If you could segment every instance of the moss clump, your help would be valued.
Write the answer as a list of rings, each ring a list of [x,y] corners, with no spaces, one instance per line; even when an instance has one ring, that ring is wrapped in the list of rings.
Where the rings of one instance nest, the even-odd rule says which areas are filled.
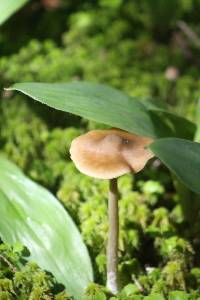
[[[183,113],[192,118],[195,113],[195,104],[199,94],[200,86],[198,74],[198,68],[187,61],[181,51],[179,44],[166,39],[164,44],[152,38],[150,20],[155,8],[149,10],[148,5],[137,4],[129,1],[112,7],[104,5],[90,5],[87,10],[73,12],[68,19],[69,30],[62,33],[62,42],[57,45],[54,40],[46,40],[40,41],[36,39],[31,40],[20,48],[19,52],[7,57],[0,58],[0,86],[4,87],[14,82],[34,81],[43,82],[66,82],[74,80],[82,80],[104,82],[121,89],[136,97],[153,97],[167,102],[173,105],[179,113]],[[166,78],[165,71],[169,67],[169,63],[178,68],[180,75],[175,81],[171,81]],[[164,12],[160,6],[159,10],[166,14],[166,5]],[[181,10],[181,0],[177,6]],[[145,25],[148,31],[144,31]],[[199,9],[194,9],[193,13]]]
[[[82,129],[69,126],[65,129],[58,127],[50,128],[48,123],[45,122],[41,115],[37,115],[37,108],[35,112],[29,104],[19,97],[21,96],[17,96],[12,100],[5,99],[0,102],[0,111],[1,115],[0,124],[0,151],[7,155],[9,159],[13,160],[19,167],[23,169],[26,174],[48,188],[54,191],[56,190],[58,182],[63,178],[63,174],[66,166],[66,161],[69,160],[69,147],[72,140],[82,133]],[[43,115],[48,112],[43,111]]]
[[[51,274],[44,271],[38,267],[35,263],[27,261],[27,257],[28,253],[26,249],[20,244],[16,244],[13,246],[6,244],[1,243],[0,246],[0,300],[12,300],[16,299],[27,300],[25,299],[34,300],[72,300],[72,298],[64,291],[64,287],[58,284],[54,278]]]
[[[88,287],[85,293],[85,299],[88,300],[199,300],[200,294],[200,292],[195,292],[187,293],[189,292],[179,291],[180,290],[170,292],[165,294],[166,293],[153,292],[149,294],[151,295],[146,296],[141,294],[141,290],[140,292],[141,287],[139,282],[138,281],[136,286],[136,284],[129,284],[123,288],[123,289],[119,294],[115,296],[111,295],[110,294],[106,289],[105,287],[93,284]]]

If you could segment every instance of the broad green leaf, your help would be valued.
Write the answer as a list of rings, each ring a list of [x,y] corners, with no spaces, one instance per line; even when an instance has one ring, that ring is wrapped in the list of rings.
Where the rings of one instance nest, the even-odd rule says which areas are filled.
[[[71,218],[56,198],[44,188],[29,179],[13,164],[4,158],[0,156],[0,210],[1,214],[0,219],[0,235],[4,242],[13,243],[19,241],[28,248],[31,254],[30,259],[38,263],[38,265],[44,269],[49,271],[54,275],[58,282],[64,284],[68,292],[72,294],[77,300],[83,299],[82,295],[85,288],[93,279],[91,264],[87,250],[82,240],[81,236]]]
[[[4,23],[9,17],[19,9],[26,3],[30,0],[1,0],[0,3],[0,25]]]
[[[150,99],[145,99],[140,101],[145,107],[149,112],[154,114],[154,118],[152,115],[152,120],[156,120],[156,123],[163,127],[165,126],[165,138],[167,135],[167,130],[168,132],[168,136],[172,135],[170,136],[186,139],[193,139],[196,131],[197,126],[194,123],[187,119],[183,117],[173,113],[167,110],[167,107],[163,102],[159,101],[155,101],[154,99],[148,98]],[[164,135],[162,135],[163,129],[162,129],[159,135],[164,137]]]
[[[148,109],[151,110],[151,109],[154,110],[159,110],[159,109],[163,110],[167,110],[167,106],[166,103],[157,99],[147,97],[145,98],[144,98],[140,100],[143,105]]]
[[[174,137],[185,139],[191,139],[193,140],[195,133],[196,129],[196,125],[192,122],[180,116],[164,110],[156,110],[152,109],[148,111],[152,114],[152,120],[157,120],[157,126],[160,127],[160,137]],[[165,136],[162,134],[164,130],[161,130],[165,125],[165,132]],[[157,130],[157,135],[159,132],[159,127]],[[156,127],[156,122],[155,125]]]
[[[64,111],[78,115],[94,121],[106,124],[110,126],[120,128],[136,134],[147,136],[156,137],[156,128],[147,110],[140,102],[117,90],[106,85],[83,82],[73,82],[75,83],[59,84],[35,83],[17,83],[8,89],[20,91],[36,100],[56,109]]]
[[[190,189],[197,193],[200,193],[200,185],[199,181],[200,175],[200,144],[198,143],[186,140],[174,138],[167,138],[163,139],[156,140],[152,145],[151,143],[150,148],[154,153],[170,170],[174,172],[181,181]]]
[[[160,105],[156,106],[155,101],[151,100],[150,102],[143,100],[139,101],[138,99],[130,97],[124,93],[106,85],[83,82],[73,82],[75,83],[59,84],[35,83],[18,83],[9,88],[11,90],[18,90],[38,101],[56,109],[75,114],[88,119],[114,127],[120,128],[136,134],[156,138],[172,136],[183,138],[189,138],[193,137],[195,130],[195,125],[185,119],[170,113],[163,109]]]
[[[183,139],[191,139],[193,140],[195,133],[196,129],[196,125],[194,123],[187,119],[183,117],[170,112],[164,111],[162,112],[160,112],[161,117],[163,117],[169,125],[172,128],[174,137],[177,137]]]

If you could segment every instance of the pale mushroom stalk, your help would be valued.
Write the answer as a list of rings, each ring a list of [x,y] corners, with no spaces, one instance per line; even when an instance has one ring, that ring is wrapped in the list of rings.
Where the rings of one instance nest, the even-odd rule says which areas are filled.
[[[117,183],[117,179],[115,178],[109,180],[109,187],[108,208],[108,216],[109,226],[107,250],[107,287],[113,294],[117,294],[118,290],[118,250],[119,228],[119,217],[118,204],[119,196]]]
[[[136,173],[142,170],[149,159],[153,157],[153,155],[146,147],[152,142],[152,138],[138,136],[119,129],[110,129],[106,130],[93,130],[73,140],[70,150],[71,157],[75,164],[78,170],[87,175],[99,179],[109,179],[109,194],[108,205],[109,225],[107,254],[107,288],[115,295],[118,291],[118,266],[118,250],[119,228],[118,203],[118,196],[117,179],[118,177],[128,173]]]

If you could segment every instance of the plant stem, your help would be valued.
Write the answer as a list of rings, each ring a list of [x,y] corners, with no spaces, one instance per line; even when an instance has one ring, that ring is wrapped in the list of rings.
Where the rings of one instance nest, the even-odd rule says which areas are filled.
[[[107,287],[113,294],[117,294],[118,290],[118,249],[119,227],[119,222],[118,201],[119,196],[118,192],[117,179],[115,178],[116,179],[111,179],[109,182],[109,192],[108,207],[109,229],[108,235],[107,256]]]

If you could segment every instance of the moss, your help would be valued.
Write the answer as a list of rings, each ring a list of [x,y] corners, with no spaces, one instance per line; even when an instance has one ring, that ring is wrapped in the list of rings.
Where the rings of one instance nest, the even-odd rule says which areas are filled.
[[[164,44],[154,41],[149,32],[144,33],[144,26],[138,32],[136,26],[134,27],[135,37],[132,33],[132,21],[127,17],[134,8],[137,12],[144,10],[147,15],[150,14],[150,10],[144,5],[134,4],[129,1],[129,4],[116,6],[119,8],[109,8],[102,5],[97,10],[95,6],[85,11],[79,11],[69,16],[69,30],[62,35],[62,42],[59,46],[52,40],[47,40],[41,41],[34,39],[20,49],[18,53],[10,56],[0,58],[0,72],[1,78],[0,85],[3,87],[15,82],[23,81],[64,82],[75,80],[83,80],[103,82],[110,84],[127,92],[131,95],[137,97],[147,97],[151,96],[157,99],[161,99],[175,106],[177,111],[181,113],[187,114],[190,118],[194,118],[195,110],[195,104],[198,98],[200,87],[198,75],[198,70],[186,62],[177,44],[173,44],[168,41]],[[165,75],[166,68],[170,65],[168,64],[177,66],[181,74],[175,82],[170,82]],[[130,6],[130,11],[126,8]],[[134,18],[138,18],[135,13]]]
[[[193,56],[191,60],[186,59],[176,41],[173,30],[176,18],[182,17],[186,21],[192,21],[190,16],[194,16],[193,29],[198,25],[199,4],[193,0],[189,6],[185,1],[168,1],[170,6],[157,5],[158,15],[152,7],[152,1],[144,2],[114,0],[110,1],[100,0],[93,4],[77,1],[73,8],[68,4],[68,28],[59,29],[59,38],[54,39],[24,38],[28,42],[20,47],[18,52],[0,58],[0,86],[4,87],[16,82],[30,81],[47,82],[63,82],[81,80],[104,82],[121,89],[135,97],[147,98],[152,97],[172,105],[170,109],[195,120],[195,105],[199,95],[200,87],[198,61],[198,49],[193,49],[189,43],[187,48]],[[103,300],[107,299],[136,300],[146,299],[156,300],[165,298],[176,299],[199,299],[200,272],[198,255],[199,245],[199,222],[188,224],[185,217],[180,196],[174,190],[172,179],[162,165],[156,161],[135,177],[128,175],[119,179],[119,187],[121,192],[120,207],[120,229],[119,262],[120,279],[124,289],[116,297],[109,295],[104,286],[92,285],[86,290],[86,299]],[[103,125],[71,116],[28,101],[25,96],[2,93],[0,104],[0,152],[19,165],[28,176],[50,189],[60,200],[76,222],[90,251],[95,271],[95,279],[97,283],[104,285],[105,281],[107,226],[107,183],[89,178],[80,174],[69,160],[69,149],[72,139],[89,129],[102,128]],[[32,263],[24,262],[21,245],[11,247],[1,243],[1,251],[11,264],[7,264],[1,260],[0,279],[0,299],[27,299],[27,297],[46,299],[53,297],[58,300],[69,298],[64,291],[57,291],[57,285],[51,276]],[[166,78],[165,71],[170,64],[178,68],[180,74],[176,81],[171,82]],[[61,10],[56,21],[51,24],[53,33],[55,28],[61,28],[66,17],[64,12],[60,22]],[[164,27],[157,31],[159,20],[165,11]],[[177,3],[171,19],[171,6]],[[169,295],[170,291],[179,290]]]
[[[45,300],[55,299],[60,300],[73,300],[67,294],[62,286],[57,283],[51,274],[47,273],[39,268],[35,263],[27,261],[27,256],[28,252],[23,246],[19,244],[11,245],[1,243],[0,248],[0,299],[12,300],[16,299]]]

